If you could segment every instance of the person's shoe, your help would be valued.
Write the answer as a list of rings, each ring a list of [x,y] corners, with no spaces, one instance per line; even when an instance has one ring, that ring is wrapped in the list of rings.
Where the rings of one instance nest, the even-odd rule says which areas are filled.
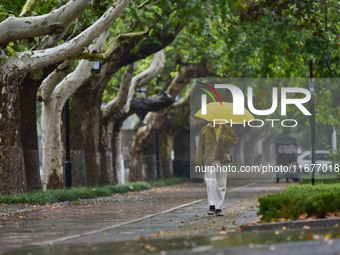
[[[207,214],[210,215],[214,215],[215,213],[215,206],[213,205],[211,206],[210,206],[208,211]]]
[[[221,209],[216,209],[215,212],[216,216],[224,216],[224,214],[223,214]]]

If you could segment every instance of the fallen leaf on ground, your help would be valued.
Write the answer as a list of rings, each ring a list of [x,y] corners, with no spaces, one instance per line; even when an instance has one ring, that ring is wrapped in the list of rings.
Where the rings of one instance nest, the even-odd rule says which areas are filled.
[[[331,238],[331,234],[327,233],[329,234],[326,234],[324,238],[326,239],[330,239]]]
[[[304,220],[308,218],[308,217],[307,213],[305,213],[299,216],[300,221],[301,220]]]
[[[322,237],[320,235],[316,234],[314,234],[313,237],[314,240],[318,240]]]
[[[145,244],[145,249],[146,249],[152,252],[156,250],[156,248],[148,244],[146,246]]]
[[[151,238],[157,237],[164,234],[164,232],[162,231],[158,232],[157,232],[153,234],[151,234],[146,237]]]

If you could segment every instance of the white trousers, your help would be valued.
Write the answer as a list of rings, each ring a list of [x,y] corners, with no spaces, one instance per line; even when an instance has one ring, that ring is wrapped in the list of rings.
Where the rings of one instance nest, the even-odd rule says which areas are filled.
[[[204,179],[206,184],[208,201],[208,205],[210,206],[214,205],[216,209],[222,209],[226,192],[227,172],[221,172],[223,171],[216,172],[212,172],[206,171],[205,174]],[[219,161],[214,161],[213,165],[220,164]]]

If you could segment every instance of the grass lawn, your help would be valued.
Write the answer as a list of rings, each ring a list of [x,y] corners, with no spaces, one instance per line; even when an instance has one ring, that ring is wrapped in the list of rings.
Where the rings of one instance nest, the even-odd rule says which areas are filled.
[[[168,186],[178,184],[187,181],[187,179],[179,177],[175,177],[171,178],[168,178],[157,180],[150,182],[139,182],[120,184],[109,186],[87,187],[75,187],[67,189],[61,189],[41,191],[33,191],[25,193],[14,195],[6,195],[0,196],[0,203],[5,204],[17,203],[30,204],[42,204],[59,202],[68,201],[76,201],[80,199],[86,199],[99,197],[106,196],[110,196],[113,194],[121,193],[125,193],[131,191],[135,191],[148,190],[153,187]]]

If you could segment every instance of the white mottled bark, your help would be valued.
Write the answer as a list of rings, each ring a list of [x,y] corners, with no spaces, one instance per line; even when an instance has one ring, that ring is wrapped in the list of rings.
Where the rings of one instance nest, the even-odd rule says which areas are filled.
[[[44,81],[41,86],[41,90],[43,99],[42,110],[42,155],[43,177],[43,189],[62,187],[63,178],[62,155],[62,147],[60,126],[62,109],[66,101],[84,82],[91,74],[93,62],[82,59],[75,71],[68,75],[60,82],[59,82],[63,75],[58,69],[50,74]],[[105,32],[97,39],[95,44],[90,46],[90,51],[100,51],[109,33]],[[66,60],[60,67],[61,70],[69,64]]]
[[[121,111],[121,113],[127,113],[130,109],[131,102],[135,94],[136,89],[144,84],[148,82],[158,75],[163,69],[165,65],[165,60],[164,51],[162,50],[154,54],[154,58],[152,64],[144,71],[140,73],[132,78],[133,73],[134,69],[131,64],[128,68],[123,81],[122,81],[119,92],[116,98],[114,99],[102,108],[103,117],[107,117],[117,111]]]
[[[102,114],[103,118],[106,118],[113,114],[120,116],[121,114],[125,114],[130,110],[131,102],[135,94],[136,89],[144,84],[148,82],[158,75],[163,69],[165,65],[165,60],[164,51],[162,50],[154,54],[154,59],[150,66],[144,71],[133,77],[132,77],[135,70],[135,64],[128,65],[125,72],[124,77],[120,85],[120,88],[117,97],[110,102],[102,108]],[[121,134],[120,130],[118,131],[114,131],[113,138],[115,149],[114,147],[113,164],[113,170],[117,179],[118,183],[121,184],[125,182],[125,173],[122,150],[121,141]]]
[[[154,58],[152,63],[149,68],[142,72],[132,78],[131,83],[130,89],[126,99],[126,102],[123,108],[124,113],[126,113],[130,110],[131,102],[135,94],[136,89],[141,86],[152,80],[155,77],[162,71],[165,65],[165,59],[164,50],[162,50],[154,54]]]
[[[39,88],[39,92],[40,91],[43,98],[46,99],[50,97],[52,93],[55,88],[66,76],[70,68],[74,62],[75,61],[70,60],[66,60],[68,61],[65,61],[61,64],[50,74],[46,77]]]
[[[43,181],[42,185],[44,190],[48,188],[61,188],[63,183],[62,158],[62,152],[61,133],[60,129],[61,119],[62,106],[60,98],[56,98],[49,101],[43,101],[42,114],[42,153]]]
[[[121,135],[122,137],[121,131],[120,131],[115,134],[116,135],[115,142],[114,147],[115,145],[115,155],[113,155],[115,163],[114,164],[114,170],[116,174],[118,184],[124,184],[125,182],[125,172],[123,155],[122,150],[122,146]]]
[[[75,1],[70,1],[66,4],[58,9],[53,11],[48,14],[38,16],[17,18],[18,17],[12,16],[8,17],[7,19],[0,23],[0,44],[6,44],[11,41],[26,38],[30,38],[41,35],[51,34],[55,33],[56,29],[61,29],[65,28],[69,24],[85,10],[91,5],[91,0],[79,0]]]
[[[76,54],[86,47],[103,32],[106,31],[130,2],[132,0],[121,0],[116,4],[112,5],[96,22],[76,37],[69,41],[55,47],[42,50],[24,52],[11,56],[3,67],[3,71],[6,75],[10,75],[13,73],[18,73],[29,72],[64,60]],[[14,70],[18,70],[17,72],[13,72]]]
[[[190,94],[191,95],[193,90],[196,88],[197,84],[197,83],[195,84],[191,86],[190,86],[186,92],[185,96],[181,98],[171,106],[172,108],[180,106],[187,102],[190,98]]]
[[[36,3],[36,0],[27,0],[20,14],[19,13],[19,17],[21,17],[28,13],[29,11],[30,13],[33,9]]]
[[[161,130],[164,126],[166,119],[168,113],[171,107],[167,107],[157,112],[150,112],[145,116],[144,121],[145,125],[139,128],[135,133],[133,139],[131,153],[130,164],[130,168],[129,179],[132,181],[136,181],[147,180],[149,177],[145,175],[147,167],[147,163],[145,160],[145,155],[146,149],[151,141],[155,134]],[[180,91],[185,85],[189,83],[190,78],[196,77],[203,76],[209,73],[210,71],[206,61],[202,59],[202,62],[196,64],[192,64],[187,66],[182,66],[179,71],[171,82],[167,89],[167,93],[169,93],[174,100]]]

